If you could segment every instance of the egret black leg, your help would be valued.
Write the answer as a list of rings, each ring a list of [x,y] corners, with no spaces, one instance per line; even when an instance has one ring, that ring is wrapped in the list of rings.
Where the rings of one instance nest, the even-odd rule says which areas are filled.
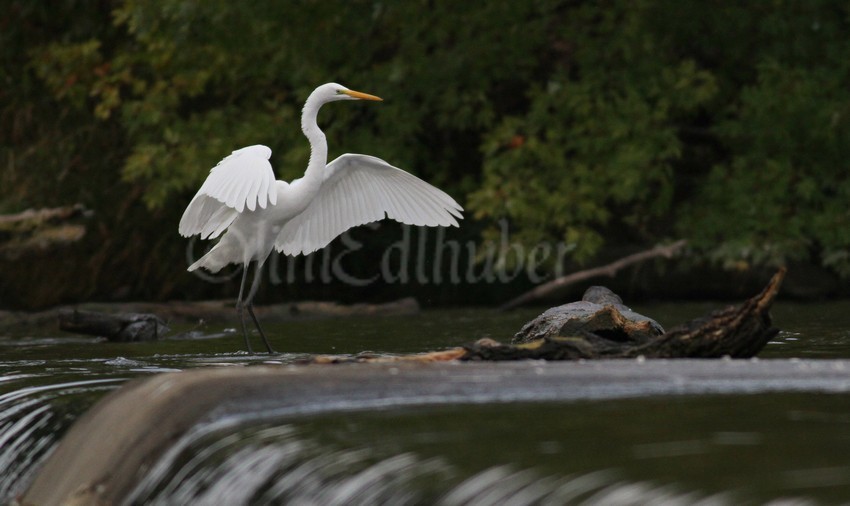
[[[262,264],[258,262],[255,271],[254,277],[249,294],[245,302],[245,305],[266,347],[269,354],[275,353],[274,352],[253,310],[253,299],[259,287],[262,274]]]
[[[247,309],[254,322],[265,345],[269,354],[275,353],[270,344],[253,310],[253,305],[251,302],[247,307]]]
[[[250,353],[254,353],[250,343],[244,318],[244,313],[245,305],[243,301],[243,296],[249,264],[243,265],[243,274],[240,286],[239,294],[237,300],[236,308],[240,321],[241,327],[247,350]],[[253,317],[253,313],[251,310],[251,314]]]

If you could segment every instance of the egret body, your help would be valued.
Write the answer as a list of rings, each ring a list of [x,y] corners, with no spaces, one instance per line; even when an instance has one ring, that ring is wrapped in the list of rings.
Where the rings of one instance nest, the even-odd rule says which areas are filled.
[[[189,267],[189,271],[204,268],[214,273],[231,263],[243,265],[243,274],[236,306],[248,351],[252,351],[245,324],[244,311],[249,313],[269,353],[272,349],[253,310],[253,299],[259,286],[263,264],[274,249],[288,255],[308,254],[322,248],[350,228],[388,217],[402,223],[421,226],[457,226],[463,209],[446,193],[414,176],[378,158],[361,154],[345,154],[328,163],[326,137],[317,124],[318,111],[325,103],[343,100],[364,100],[381,101],[379,97],[351,90],[335,82],[318,86],[309,96],[302,111],[301,127],[311,146],[311,155],[304,176],[289,183],[276,180],[270,163],[271,149],[262,145],[249,146],[232,152],[215,166],[184,212],[179,224],[179,232],[184,238],[197,234],[203,239],[221,238],[213,248]],[[249,265],[256,264],[253,280],[248,293],[244,294]]]

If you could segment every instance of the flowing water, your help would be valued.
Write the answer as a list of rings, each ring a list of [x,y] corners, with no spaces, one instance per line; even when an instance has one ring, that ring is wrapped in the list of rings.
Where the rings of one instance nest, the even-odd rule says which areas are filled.
[[[637,389],[626,398],[510,403],[442,403],[253,420],[250,414],[209,419],[193,428],[160,459],[134,491],[131,504],[785,504],[850,504],[850,393],[793,391],[716,395],[652,395]],[[97,339],[64,335],[50,329],[35,329],[0,338],[0,502],[7,503],[23,492],[39,466],[70,425],[100,398],[132,378],[193,368],[289,363],[312,353],[352,354],[367,351],[379,354],[408,353],[443,349],[484,337],[505,341],[540,309],[501,314],[482,309],[428,310],[417,316],[307,320],[266,326],[277,348],[288,353],[271,356],[233,351],[243,348],[241,337],[231,329],[215,327],[175,329],[181,336],[156,343],[114,344]],[[850,301],[813,304],[778,304],[773,312],[775,324],[784,330],[760,355],[761,359],[850,359]],[[654,305],[634,308],[669,327],[718,307],[716,303]]]

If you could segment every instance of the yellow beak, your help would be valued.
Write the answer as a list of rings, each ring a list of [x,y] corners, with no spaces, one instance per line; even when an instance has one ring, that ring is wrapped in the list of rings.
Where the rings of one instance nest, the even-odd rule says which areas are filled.
[[[372,95],[356,91],[350,90],[342,90],[342,93],[357,99],[365,100],[378,101],[382,101],[383,99],[379,97]]]

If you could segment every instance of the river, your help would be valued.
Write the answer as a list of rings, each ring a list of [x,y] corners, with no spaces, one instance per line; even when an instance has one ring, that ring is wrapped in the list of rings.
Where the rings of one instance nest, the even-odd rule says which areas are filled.
[[[763,504],[783,500],[808,504],[836,504],[850,501],[850,394],[839,389],[798,389],[670,395],[644,390],[638,382],[630,393],[612,398],[601,395],[532,402],[449,402],[301,415],[277,420],[221,424],[215,419],[174,449],[176,453],[140,483],[132,502],[156,504],[264,504],[287,503],[340,504],[697,504]],[[275,356],[238,352],[243,340],[233,329],[210,326],[174,328],[181,337],[153,343],[114,344],[40,328],[0,337],[0,500],[7,503],[22,492],[67,428],[98,399],[132,378],[194,368],[291,363],[310,354],[413,353],[455,346],[487,336],[504,342],[542,308],[505,313],[484,309],[429,310],[414,316],[298,320],[266,327],[275,347],[286,352]],[[760,355],[758,361],[850,359],[850,301],[803,304],[778,302],[772,313],[781,332]],[[713,302],[641,305],[634,308],[669,327],[722,306]]]

